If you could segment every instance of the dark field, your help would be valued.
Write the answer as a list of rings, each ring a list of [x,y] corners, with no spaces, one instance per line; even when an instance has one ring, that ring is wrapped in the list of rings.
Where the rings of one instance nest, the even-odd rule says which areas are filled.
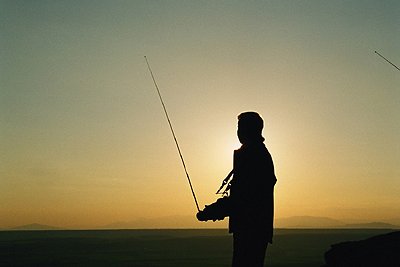
[[[147,267],[187,267],[230,266],[232,238],[225,229],[203,230],[108,230],[66,231],[0,231],[0,266],[124,266]],[[328,250],[331,244],[351,240],[359,240],[379,234],[390,232],[390,230],[323,230],[279,229],[275,231],[274,244],[268,247],[267,254],[267,266],[276,267],[316,267],[322,265],[324,252]]]

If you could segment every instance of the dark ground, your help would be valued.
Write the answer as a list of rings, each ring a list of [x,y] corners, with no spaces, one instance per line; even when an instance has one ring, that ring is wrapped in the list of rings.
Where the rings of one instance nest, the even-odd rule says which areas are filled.
[[[196,230],[108,230],[66,231],[0,231],[0,266],[124,266],[147,267],[210,267],[214,266],[223,267],[230,267],[232,240],[225,229],[201,230]],[[268,247],[266,266],[277,267],[318,267],[324,264],[324,253],[329,249],[331,244],[347,241],[364,239],[379,234],[391,232],[391,230],[347,230],[279,229],[275,231],[274,244]]]

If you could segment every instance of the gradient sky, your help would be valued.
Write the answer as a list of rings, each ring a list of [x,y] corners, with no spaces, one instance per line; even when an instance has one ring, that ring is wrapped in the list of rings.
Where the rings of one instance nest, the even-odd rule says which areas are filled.
[[[232,150],[239,147],[236,135],[236,117],[241,111],[257,110],[265,120],[264,136],[275,163],[278,182],[276,188],[276,218],[300,215],[323,216],[351,220],[389,220],[400,215],[400,72],[375,54],[376,50],[400,66],[400,1],[390,1],[5,1],[1,0],[0,9],[0,228],[36,222],[65,227],[95,227],[118,221],[132,221],[136,219],[195,214],[196,209],[170,132],[143,56],[147,55],[164,98],[201,206],[217,199],[214,193],[232,165]]]

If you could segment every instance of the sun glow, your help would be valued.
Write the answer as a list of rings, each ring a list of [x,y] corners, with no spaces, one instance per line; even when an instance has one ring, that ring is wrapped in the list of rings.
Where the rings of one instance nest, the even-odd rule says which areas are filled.
[[[236,134],[237,116],[242,112],[254,110],[264,118],[265,144],[272,156],[278,181],[276,187],[276,216],[313,215],[352,218],[381,220],[395,218],[400,214],[399,178],[400,146],[399,78],[397,71],[374,53],[375,48],[395,63],[400,62],[399,53],[400,35],[397,28],[399,1],[387,1],[381,5],[373,1],[315,1],[311,4],[304,1],[260,1],[229,3],[220,0],[211,4],[195,1],[166,1],[161,4],[153,1],[103,1],[97,6],[85,1],[38,1],[0,1],[1,47],[0,76],[8,78],[0,79],[0,228],[37,222],[51,225],[92,227],[114,222],[166,216],[192,214],[195,207],[183,168],[143,55],[148,56],[167,108],[200,204],[215,202],[214,193],[233,165],[233,151],[241,147]]]

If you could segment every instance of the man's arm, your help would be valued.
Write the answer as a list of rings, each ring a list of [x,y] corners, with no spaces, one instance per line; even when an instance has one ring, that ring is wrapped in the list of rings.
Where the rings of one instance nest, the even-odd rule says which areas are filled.
[[[209,205],[205,206],[204,210],[198,212],[196,216],[199,221],[205,221],[212,220],[214,221],[219,220],[223,220],[224,218],[229,216],[231,212],[231,199],[228,197],[224,197],[219,199],[215,202]]]

